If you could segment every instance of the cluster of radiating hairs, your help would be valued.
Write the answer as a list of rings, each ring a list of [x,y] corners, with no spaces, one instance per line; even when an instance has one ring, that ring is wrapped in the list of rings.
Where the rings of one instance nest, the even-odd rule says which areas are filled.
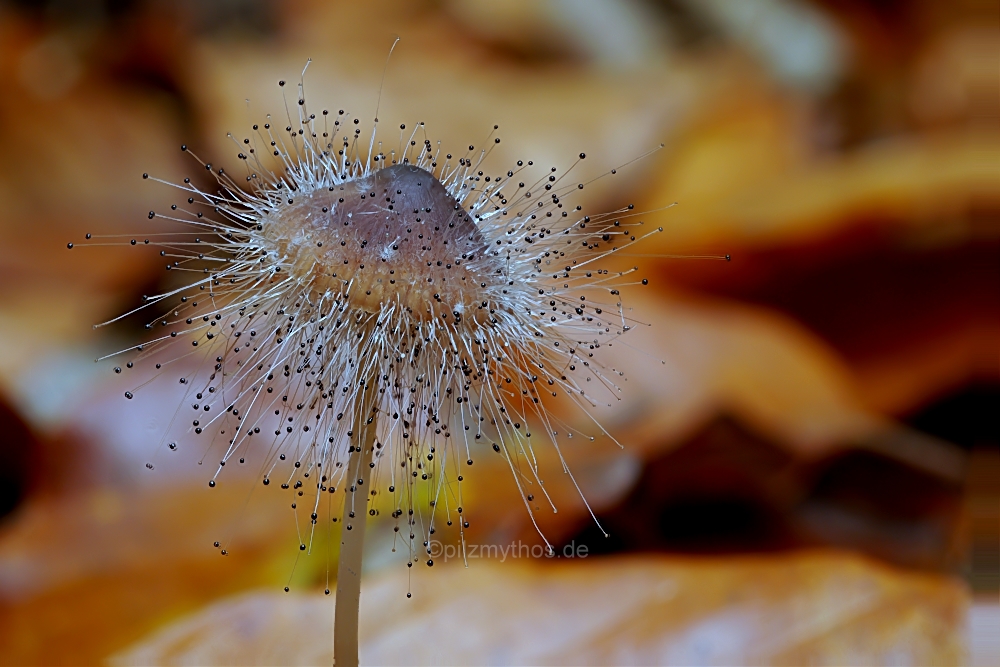
[[[499,140],[492,132],[485,147],[454,156],[426,137],[425,124],[401,128],[397,147],[388,150],[376,135],[378,118],[367,142],[357,120],[343,111],[310,113],[302,83],[287,123],[265,122],[245,138],[232,137],[246,171],[237,176],[202,162],[221,188],[209,193],[186,177],[180,185],[142,175],[184,191],[187,202],[149,215],[176,223],[180,230],[123,243],[159,246],[168,270],[189,276],[182,286],[144,299],[143,305],[111,322],[150,307],[162,314],[147,322],[148,340],[115,354],[131,355],[127,367],[145,361],[187,389],[180,411],[193,408],[188,431],[211,438],[221,451],[211,487],[232,460],[259,466],[261,483],[289,490],[293,508],[310,518],[312,529],[300,531],[302,549],[311,548],[317,522],[332,519],[359,474],[348,465],[357,443],[358,414],[376,433],[369,490],[391,494],[396,530],[408,534],[411,556],[443,522],[464,531],[470,524],[462,506],[463,470],[482,452],[498,453],[509,467],[530,516],[535,492],[549,500],[535,450],[552,446],[568,475],[560,441],[576,432],[550,409],[560,394],[584,411],[618,398],[621,373],[600,364],[600,351],[633,327],[618,290],[626,284],[647,284],[629,272],[602,269],[598,261],[662,229],[644,230],[632,206],[590,217],[571,199],[587,185],[569,178],[584,153],[562,174],[554,167],[530,179],[531,160],[492,174],[483,167]],[[87,234],[92,243],[117,243]],[[608,434],[591,418],[594,434]]]

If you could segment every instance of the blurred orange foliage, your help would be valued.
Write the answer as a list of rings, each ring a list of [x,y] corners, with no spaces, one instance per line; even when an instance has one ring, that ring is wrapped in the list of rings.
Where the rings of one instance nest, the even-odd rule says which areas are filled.
[[[239,137],[267,113],[285,114],[276,80],[295,80],[311,57],[304,86],[316,105],[347,109],[367,123],[377,104],[386,128],[422,121],[443,146],[476,143],[497,123],[503,140],[490,160],[498,169],[519,158],[562,167],[587,152],[574,175],[585,182],[664,143],[664,148],[586,186],[584,201],[591,212],[634,202],[649,226],[665,228],[619,266],[639,266],[651,286],[624,294],[639,324],[605,359],[624,374],[622,401],[596,407],[594,414],[622,445],[580,441],[564,453],[594,512],[615,528],[603,555],[573,562],[441,563],[407,578],[386,541],[373,541],[362,607],[362,658],[370,662],[537,663],[701,662],[958,664],[965,659],[966,578],[980,593],[975,545],[992,544],[999,484],[982,471],[996,444],[953,415],[946,432],[916,431],[925,412],[968,390],[995,398],[1000,342],[1000,132],[997,128],[995,17],[971,2],[862,3],[854,0],[656,1],[553,2],[239,2],[103,3],[93,14],[0,5],[0,388],[12,405],[0,438],[0,458],[28,493],[0,524],[0,664],[158,664],[329,663],[330,602],[321,595],[333,554],[320,538],[314,553],[297,559],[295,525],[273,490],[237,474],[211,492],[185,474],[135,478],[160,420],[138,409],[128,420],[115,376],[85,361],[135,343],[132,324],[95,333],[89,325],[126,310],[165,285],[161,260],[150,248],[78,247],[86,234],[153,235],[145,211],[169,206],[175,193],[142,180],[141,173],[213,187],[177,149],[181,142],[223,164],[237,152],[226,133]],[[503,462],[485,452],[468,474],[469,540],[489,544],[539,540]],[[535,498],[531,514],[555,545],[600,532],[553,451],[537,450],[556,514]],[[677,255],[732,255],[731,263],[670,258]],[[152,403],[171,404],[170,390],[150,385]],[[756,519],[730,532],[733,507]],[[379,86],[393,34],[402,38]],[[389,533],[389,521],[375,519],[371,534]],[[227,535],[228,557],[210,545]],[[293,592],[273,594],[291,576]]]

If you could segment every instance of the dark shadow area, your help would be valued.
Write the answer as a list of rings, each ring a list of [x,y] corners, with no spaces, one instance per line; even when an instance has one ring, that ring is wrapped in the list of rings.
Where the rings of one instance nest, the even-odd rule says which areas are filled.
[[[12,512],[26,495],[31,485],[31,467],[39,457],[41,448],[37,438],[24,421],[0,395],[0,518]]]
[[[780,446],[759,437],[733,419],[722,419],[712,422],[682,446],[646,463],[637,484],[620,503],[597,517],[610,536],[606,539],[594,522],[587,522],[565,541],[588,545],[592,553],[659,552],[699,554],[722,553],[749,553],[822,546],[857,550],[893,563],[929,569],[950,569],[950,550],[961,507],[962,485],[869,450],[848,446],[812,462],[796,459]]]
[[[905,419],[912,427],[929,434],[954,443],[966,449],[970,449],[978,445],[1000,447],[1000,384],[990,384],[982,383],[969,386],[942,398]]]

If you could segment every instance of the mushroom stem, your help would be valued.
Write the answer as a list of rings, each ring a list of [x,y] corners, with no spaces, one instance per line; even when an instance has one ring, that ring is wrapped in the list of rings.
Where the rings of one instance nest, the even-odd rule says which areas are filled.
[[[366,524],[369,510],[371,465],[374,456],[377,421],[377,410],[375,404],[378,394],[374,384],[366,384],[364,393],[358,397],[352,426],[354,449],[349,455],[347,485],[342,520],[334,620],[334,664],[338,667],[355,667],[359,664],[358,647],[358,625],[363,549]]]

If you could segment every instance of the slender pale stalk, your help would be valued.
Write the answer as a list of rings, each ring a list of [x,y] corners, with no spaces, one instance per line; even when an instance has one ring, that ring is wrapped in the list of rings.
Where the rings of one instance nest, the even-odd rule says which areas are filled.
[[[374,405],[378,395],[376,385],[372,383],[366,386],[363,395],[358,398],[352,426],[354,451],[349,454],[347,486],[342,520],[335,606],[334,631],[334,664],[338,667],[354,667],[359,664],[358,647],[358,623],[364,539],[370,500],[370,479],[374,454],[377,422],[377,412]]]

